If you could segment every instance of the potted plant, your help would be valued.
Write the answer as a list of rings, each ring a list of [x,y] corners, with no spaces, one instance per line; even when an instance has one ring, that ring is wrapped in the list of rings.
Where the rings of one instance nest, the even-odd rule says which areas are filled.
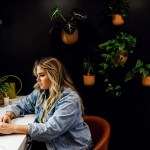
[[[83,65],[84,73],[83,77],[83,81],[84,85],[89,86],[93,86],[95,84],[95,80],[94,67],[93,63],[91,62],[89,58],[85,59],[87,58],[84,58]]]
[[[71,45],[69,44],[74,44],[76,41],[77,43],[78,37],[77,20],[84,21],[87,19],[87,15],[85,11],[81,9],[75,8],[72,10],[70,19],[67,20],[63,15],[62,9],[60,7],[57,7],[53,8],[50,12],[50,16],[51,20],[53,20],[59,17],[63,20],[64,23],[63,28],[61,34],[62,41],[66,44]],[[52,32],[52,31],[56,26],[51,28],[50,33]]]
[[[128,58],[128,56],[132,55],[134,51],[134,49],[136,45],[136,38],[130,34],[122,32],[120,32],[120,33],[116,35],[116,37],[112,39],[98,45],[98,48],[101,52],[101,56],[106,62],[111,64],[111,67],[118,67],[118,65],[124,65],[126,62]]]
[[[120,96],[121,94],[121,87],[120,83],[114,82],[112,78],[112,73],[122,69],[124,67],[129,56],[132,55],[136,46],[136,38],[133,36],[127,33],[120,32],[120,33],[116,35],[116,37],[103,43],[99,44],[97,50],[100,54],[99,53],[100,58],[98,74],[99,73],[103,75],[104,75],[104,82],[106,85],[106,92],[109,92],[116,96]]]
[[[137,73],[139,73],[141,75],[142,79],[142,84],[145,86],[150,86],[150,76],[149,72],[150,68],[150,64],[145,64],[139,59],[138,59],[135,66],[132,68],[132,70],[127,73],[125,78],[125,82],[126,82],[134,78]]]
[[[5,78],[1,78],[0,81],[0,105],[4,105],[4,98],[9,96],[7,94],[8,92],[8,87],[9,86],[5,85],[4,81],[8,78],[6,76]]]
[[[150,74],[148,74],[148,75],[144,77],[143,75],[142,77],[142,85],[145,86],[150,86]],[[148,71],[149,73],[149,70]]]
[[[130,7],[130,0],[108,0],[108,11],[110,12],[108,12],[111,17],[112,15],[112,23],[115,25],[120,25],[124,24],[124,18],[127,16],[128,10]]]

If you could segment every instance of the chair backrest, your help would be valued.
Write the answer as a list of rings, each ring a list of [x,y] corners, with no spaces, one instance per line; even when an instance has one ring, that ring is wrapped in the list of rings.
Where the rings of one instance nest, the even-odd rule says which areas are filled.
[[[104,119],[100,117],[96,116],[84,116],[83,118],[86,123],[87,123],[89,127],[91,132],[92,138],[94,145],[93,150],[108,150],[109,141],[110,135],[110,126],[108,122]]]

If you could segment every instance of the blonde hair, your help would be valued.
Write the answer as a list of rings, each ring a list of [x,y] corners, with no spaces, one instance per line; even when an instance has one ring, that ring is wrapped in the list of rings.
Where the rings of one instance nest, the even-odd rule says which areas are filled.
[[[45,115],[47,114],[50,109],[57,99],[61,98],[61,90],[63,86],[68,87],[69,87],[74,91],[79,94],[75,88],[71,79],[65,68],[61,62],[57,59],[52,57],[45,57],[40,60],[35,62],[33,70],[34,75],[37,76],[37,66],[39,66],[44,69],[45,69],[51,82],[51,86],[49,88],[49,92],[50,94],[48,98],[47,99],[47,106],[45,112],[46,112]],[[43,92],[41,92],[38,104],[35,106],[37,107],[41,105],[43,101]],[[82,100],[80,96],[79,95],[81,106],[81,108],[84,115],[84,108]],[[39,85],[37,82],[34,86],[34,89],[38,89],[41,90]]]

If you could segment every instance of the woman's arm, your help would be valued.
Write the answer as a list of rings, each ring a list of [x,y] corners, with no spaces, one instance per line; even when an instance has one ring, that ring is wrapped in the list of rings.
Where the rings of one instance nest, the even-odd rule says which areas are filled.
[[[26,125],[21,125],[11,124],[0,122],[0,133],[7,134],[19,133],[20,134],[28,134],[28,126]]]
[[[13,129],[14,129],[13,133],[17,133],[28,134],[29,133],[28,130],[28,125],[15,125],[17,124],[13,125]]]
[[[12,112],[16,115],[13,117],[16,117],[20,115],[24,115],[26,113],[34,113],[35,111],[35,107],[37,99],[38,101],[39,94],[40,94],[38,90],[34,90],[34,91],[22,99],[18,100],[14,102],[10,105],[6,106],[6,112]]]

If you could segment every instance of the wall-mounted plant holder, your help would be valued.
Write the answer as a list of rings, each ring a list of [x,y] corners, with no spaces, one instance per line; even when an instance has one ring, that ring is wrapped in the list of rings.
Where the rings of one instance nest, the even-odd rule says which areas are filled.
[[[85,11],[81,9],[75,8],[72,10],[70,19],[66,19],[63,15],[62,10],[62,8],[58,7],[53,8],[50,12],[50,16],[51,20],[54,20],[59,17],[63,20],[64,23],[63,26],[61,33],[61,38],[64,43],[68,45],[70,45],[76,43],[78,39],[78,35],[77,20],[79,21],[83,21],[83,22],[87,19],[87,15]],[[54,26],[50,29],[49,33],[51,34],[51,33],[55,27]],[[56,23],[55,26],[57,26]]]
[[[70,45],[76,43],[78,39],[78,30],[76,29],[74,33],[70,34],[66,33],[63,29],[61,33],[61,38],[64,43],[68,45]]]
[[[142,85],[145,86],[150,86],[150,76],[145,76],[147,77],[142,77]]]
[[[122,81],[120,83],[117,81],[113,79],[114,77],[115,76],[111,73],[114,72],[116,71],[114,70],[118,70],[125,67],[125,64],[130,56],[131,55],[132,55],[136,46],[136,38],[133,36],[127,33],[120,32],[120,33],[116,35],[116,37],[105,42],[99,44],[97,50],[100,54],[99,68],[98,73],[104,76],[104,78],[103,82],[105,83],[106,87],[105,91],[108,93],[108,92],[118,97],[119,96],[121,95],[121,91]]]
[[[84,73],[83,77],[83,81],[84,85],[89,86],[93,86],[95,84],[95,80],[94,67],[93,63],[91,62],[89,58],[84,58],[83,65]]]
[[[111,16],[112,16],[112,21],[113,25],[119,26],[124,24],[124,20],[128,13],[128,9],[130,8],[130,0],[108,0],[108,15]]]
[[[95,83],[95,75],[83,75],[83,82],[85,86],[93,86]]]
[[[124,23],[124,18],[122,14],[114,14],[112,17],[112,21],[113,25],[118,26],[125,24]]]

